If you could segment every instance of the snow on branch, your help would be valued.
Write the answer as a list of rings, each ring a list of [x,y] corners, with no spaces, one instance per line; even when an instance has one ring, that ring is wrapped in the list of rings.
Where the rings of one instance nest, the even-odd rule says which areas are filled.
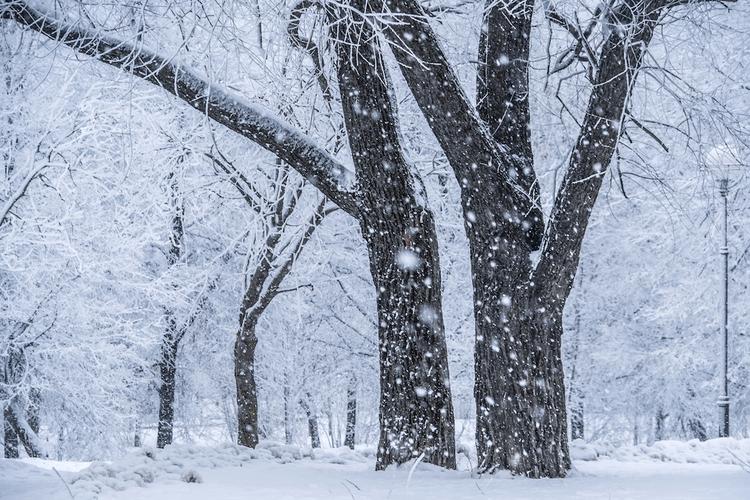
[[[331,200],[348,213],[357,217],[354,192],[350,190],[354,181],[353,173],[297,129],[281,121],[271,113],[248,102],[241,97],[203,78],[174,60],[165,58],[140,46],[100,34],[96,31],[77,25],[65,23],[23,2],[14,1],[4,3],[0,9],[0,17],[12,20],[53,40],[63,43],[76,51],[123,70],[166,90],[217,122],[262,146],[290,165]]]

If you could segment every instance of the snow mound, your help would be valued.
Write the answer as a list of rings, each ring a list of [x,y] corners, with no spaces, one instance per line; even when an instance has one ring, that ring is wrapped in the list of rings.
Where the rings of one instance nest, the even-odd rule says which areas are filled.
[[[573,453],[574,445],[571,443],[571,453],[574,459],[585,460],[592,460],[596,458],[584,458],[580,456],[586,453],[591,456],[592,451],[600,457],[606,457],[617,461],[632,462],[657,461],[664,462],[706,464],[730,464],[744,466],[750,465],[750,439],[718,438],[701,442],[700,440],[681,441],[668,440],[655,442],[651,445],[643,445],[612,447],[586,444]]]
[[[346,447],[341,447],[337,448],[322,448],[312,449],[310,455],[311,459],[327,463],[338,464],[345,464],[359,462],[367,462],[368,460],[367,456],[359,452]]]
[[[570,442],[569,448],[570,454],[572,460],[589,461],[593,461],[599,459],[600,453],[595,446],[580,439],[577,439]]]
[[[254,449],[233,445],[210,447],[191,445],[171,445],[163,449],[139,448],[115,462],[94,462],[71,479],[70,486],[77,499],[94,499],[107,490],[121,491],[127,488],[138,487],[145,487],[154,482],[179,481],[190,483],[202,483],[201,470],[225,467],[239,467],[254,460],[271,461],[284,464],[306,459],[337,464],[367,461],[366,457],[348,448],[316,449],[302,448],[270,441],[263,441]]]

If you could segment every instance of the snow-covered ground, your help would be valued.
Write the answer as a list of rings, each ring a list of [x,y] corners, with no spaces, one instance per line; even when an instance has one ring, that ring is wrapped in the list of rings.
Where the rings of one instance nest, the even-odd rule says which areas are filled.
[[[463,470],[448,471],[424,464],[409,464],[382,472],[373,472],[372,450],[364,448],[353,452],[347,449],[302,450],[296,447],[264,442],[256,451],[226,445],[218,447],[174,446],[164,450],[139,449],[114,462],[75,463],[34,460],[0,460],[0,498],[9,500],[106,499],[170,500],[329,499],[525,499],[665,499],[750,500],[750,440],[718,439],[703,443],[666,441],[647,446],[612,448],[578,444],[573,445],[574,469],[568,478],[557,480],[533,480],[501,474],[479,477],[471,472],[468,459],[462,462]]]

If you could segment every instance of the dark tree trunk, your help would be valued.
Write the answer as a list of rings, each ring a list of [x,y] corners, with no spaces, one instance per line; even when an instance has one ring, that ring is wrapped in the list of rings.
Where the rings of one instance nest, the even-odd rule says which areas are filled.
[[[496,296],[481,294],[482,307],[476,307],[483,315],[476,314],[477,332],[475,351],[475,395],[477,407],[477,450],[480,469],[491,472],[499,468],[506,469],[532,477],[563,477],[571,465],[568,451],[563,370],[561,357],[562,311],[546,309],[528,286],[515,290],[503,287]],[[484,288],[475,286],[475,292],[493,290],[488,284],[496,280],[495,276],[487,280]],[[483,273],[478,265],[474,273],[481,281]],[[498,318],[499,325],[486,318]]]
[[[31,428],[24,412],[21,408],[17,401],[11,400],[4,411],[5,425],[9,425],[17,437],[18,442],[23,446],[28,456],[33,458],[40,457],[46,457],[47,455],[43,448],[38,436]]]
[[[574,390],[574,396],[571,411],[571,439],[575,440],[578,439],[585,440],[584,410],[584,400],[582,395],[575,393],[579,392]]]
[[[255,352],[257,344],[256,327],[257,319],[254,315],[242,316],[241,323],[236,339],[234,350],[234,357],[235,379],[237,394],[238,428],[238,444],[253,448],[258,444],[258,412],[257,389],[254,375],[255,365]]]
[[[565,398],[561,352],[563,308],[572,287],[584,234],[606,170],[618,141],[623,114],[644,49],[650,40],[657,13],[636,13],[631,20],[634,32],[612,31],[602,48],[599,66],[582,128],[552,212],[539,263],[534,269],[530,267],[530,249],[506,222],[506,234],[489,235],[493,220],[489,218],[469,228],[468,234],[472,251],[472,268],[477,309],[477,376],[476,393],[478,409],[477,439],[480,467],[486,470],[505,468],[534,477],[560,477],[566,475],[570,462],[567,445]],[[505,101],[512,102],[510,114],[528,121],[528,110],[516,101],[516,89],[528,89],[527,74],[514,66],[525,58],[529,48],[512,42],[495,46],[509,54],[511,63],[493,77],[511,81],[500,87],[505,89]],[[529,137],[510,122],[506,134],[496,134],[496,139],[532,164]],[[503,33],[503,24],[510,18],[501,16],[489,30],[487,50],[492,48],[492,33]],[[520,33],[528,33],[529,12],[513,24]],[[501,273],[488,272],[494,258],[500,262]]]
[[[655,416],[655,426],[654,437],[656,441],[660,441],[666,439],[666,421],[668,414],[664,413],[663,409],[659,409]]]
[[[542,243],[543,227],[529,138],[528,87],[527,64],[531,3],[489,3],[480,49],[479,110],[491,133],[480,123],[444,53],[421,5],[415,0],[387,0],[369,3],[377,11],[385,6],[399,17],[384,25],[384,33],[396,48],[393,53],[419,107],[445,153],[459,183],[472,264],[476,330],[476,359],[477,441],[480,469],[487,471],[503,468],[534,477],[563,477],[569,468],[563,374],[560,356],[562,310],[571,288],[583,237],[604,174],[618,140],[625,106],[641,59],[662,9],[658,5],[625,3],[607,19],[628,29],[610,29],[600,51],[594,87],[580,134],[555,203],[538,267],[532,269],[529,256]]]
[[[135,448],[139,448],[142,446],[141,429],[140,421],[139,419],[135,421],[133,440],[133,445]]]
[[[687,421],[687,427],[689,431],[692,438],[697,439],[701,441],[706,441],[708,438],[707,432],[705,427],[701,420],[697,418],[689,418]]]
[[[161,385],[159,391],[159,417],[157,433],[157,447],[162,448],[172,443],[173,439],[174,406],[175,398],[176,374],[176,360],[178,348],[178,344],[176,340],[174,331],[176,327],[173,315],[169,315],[169,319],[168,332],[162,337],[161,356],[159,365],[160,371],[160,377]]]
[[[307,417],[308,425],[308,430],[311,442],[311,448],[320,448],[321,444],[319,431],[317,414],[308,402],[302,399],[299,402]]]
[[[42,401],[41,400],[41,391],[36,388],[31,388],[29,396],[29,405],[27,410],[29,426],[34,433],[38,435],[40,430],[40,413]]]
[[[353,376],[347,388],[347,402],[345,438],[344,445],[354,450],[356,432],[357,402],[356,380]]]
[[[8,404],[4,409],[3,413],[4,421],[3,419],[4,437],[4,458],[19,458],[19,444],[18,437],[14,429],[10,424],[12,416],[10,412],[10,407]]]
[[[174,313],[167,308],[165,312],[167,327],[162,339],[159,365],[160,371],[159,406],[159,417],[157,433],[157,447],[162,448],[172,443],[173,437],[175,390],[176,382],[176,360],[179,344],[189,321],[182,329],[178,327]],[[178,177],[173,170],[168,176],[167,180],[169,184],[169,203],[172,211],[169,249],[167,253],[167,264],[170,268],[179,262],[183,254],[184,248],[184,206],[178,183]],[[178,164],[182,163],[181,156]]]
[[[368,23],[355,18],[352,23],[338,23],[338,27],[346,25],[348,32],[335,34],[335,40],[351,42],[338,44],[338,81],[350,147],[357,171],[360,193],[362,233],[367,243],[371,273],[377,292],[378,329],[380,361],[380,435],[376,468],[380,470],[391,464],[398,464],[422,456],[425,462],[455,469],[454,422],[442,312],[441,283],[436,233],[432,214],[425,204],[424,193],[418,191],[409,166],[403,156],[398,136],[396,108],[388,74],[381,56],[377,40]],[[355,7],[364,9],[364,5],[355,2]]]

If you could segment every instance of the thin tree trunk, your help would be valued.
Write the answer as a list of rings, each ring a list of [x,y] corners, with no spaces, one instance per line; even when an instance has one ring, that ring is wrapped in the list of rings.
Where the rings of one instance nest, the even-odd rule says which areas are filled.
[[[665,439],[666,435],[666,421],[668,414],[664,413],[663,409],[660,408],[657,412],[655,416],[655,429],[654,433],[655,441],[660,441]]]
[[[283,389],[284,405],[284,422],[285,444],[291,445],[293,441],[293,407],[291,399],[291,392],[288,380],[288,374],[285,373],[285,384]]]
[[[178,331],[177,319],[172,311],[167,308],[165,312],[167,327],[162,339],[159,365],[160,371],[159,408],[159,417],[157,433],[157,447],[162,448],[172,443],[173,437],[175,390],[176,382],[176,361],[178,346],[184,331]],[[176,171],[171,171],[167,178],[169,185],[169,204],[172,211],[171,216],[171,229],[169,237],[169,248],[167,254],[167,267],[171,268],[178,263],[184,252],[184,207]],[[182,156],[177,163],[182,165]]]
[[[700,419],[692,417],[687,420],[687,426],[692,438],[697,439],[701,441],[707,441],[708,437],[705,425],[703,423]]]
[[[176,324],[173,316],[169,315],[169,320],[168,330],[162,339],[160,364],[159,362],[161,385],[159,391],[159,417],[157,433],[157,448],[163,448],[167,445],[172,443],[173,439],[174,405],[175,399],[176,377],[176,360],[178,348],[178,344],[175,337],[175,332]]]
[[[333,417],[332,404],[330,399],[327,404],[326,411],[326,415],[328,430],[329,442],[331,447],[336,448],[340,446],[340,438],[339,433],[334,430],[334,421]]]
[[[142,446],[141,427],[140,420],[138,417],[135,422],[134,428],[133,441],[133,445],[135,448],[139,448]]]
[[[574,440],[580,439],[581,440],[585,439],[584,410],[584,401],[583,396],[579,394],[577,390],[573,390],[573,402],[571,410],[571,439]]]
[[[634,416],[633,433],[633,445],[636,446],[639,444],[640,440],[640,435],[639,416],[637,412],[636,412]]]
[[[4,427],[4,458],[19,458],[19,444],[18,437],[10,422],[12,417],[10,410],[10,405],[6,405],[3,412],[4,422],[3,429]]]
[[[308,430],[311,442],[311,448],[320,448],[321,444],[320,437],[317,414],[316,413],[308,402],[303,399],[300,399],[299,403],[305,412],[308,423]]]
[[[345,438],[344,445],[354,450],[356,434],[357,406],[356,378],[352,377],[347,388],[347,402],[346,425]]]

